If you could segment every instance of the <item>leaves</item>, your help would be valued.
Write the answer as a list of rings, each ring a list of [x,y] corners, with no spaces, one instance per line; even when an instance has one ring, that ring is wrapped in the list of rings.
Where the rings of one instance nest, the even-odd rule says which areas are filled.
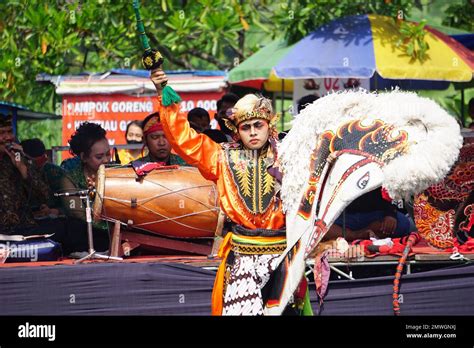
[[[83,72],[101,72],[116,68],[141,68],[141,50],[131,1],[100,0],[88,1],[48,0],[10,0],[0,2],[0,99],[19,103],[37,111],[54,112],[55,106],[53,102],[54,88],[48,84],[39,84],[34,81],[37,75],[43,73],[54,75],[77,74]],[[396,16],[399,10],[408,11],[411,5],[411,0],[393,0],[386,4],[377,0],[357,1],[327,0],[323,1],[303,0],[279,2],[268,0],[245,1],[241,0],[161,0],[157,1],[141,0],[141,11],[151,42],[164,51],[166,69],[229,69],[233,67],[235,58],[245,59],[276,37],[284,36],[295,42],[322,24],[340,16],[370,12],[371,7],[382,14]],[[427,48],[419,39],[414,47],[414,51],[421,52]]]
[[[469,0],[463,0],[462,3],[454,3],[450,5],[446,11],[446,17],[442,24],[461,29],[471,32],[474,32],[474,20],[473,22],[474,14],[474,3]]]
[[[404,50],[406,54],[414,59],[419,59],[422,63],[427,57],[427,52],[429,49],[429,44],[424,40],[426,32],[424,28],[426,24],[426,21],[422,21],[416,25],[415,24],[402,21],[400,24],[400,28],[399,30],[402,37],[397,42],[396,46]]]

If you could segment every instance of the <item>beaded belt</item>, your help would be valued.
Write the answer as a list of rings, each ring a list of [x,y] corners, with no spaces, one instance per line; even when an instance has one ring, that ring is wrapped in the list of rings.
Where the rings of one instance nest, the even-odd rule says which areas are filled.
[[[246,236],[253,237],[257,236],[266,237],[274,237],[278,236],[285,237],[286,235],[286,231],[284,228],[279,230],[265,229],[259,229],[261,228],[253,229],[249,229],[243,226],[236,224],[232,226],[232,232],[235,234],[242,236]]]
[[[231,241],[231,250],[236,253],[243,254],[261,255],[272,254],[281,254],[286,248],[286,239],[279,237],[255,238],[245,237],[233,235]]]

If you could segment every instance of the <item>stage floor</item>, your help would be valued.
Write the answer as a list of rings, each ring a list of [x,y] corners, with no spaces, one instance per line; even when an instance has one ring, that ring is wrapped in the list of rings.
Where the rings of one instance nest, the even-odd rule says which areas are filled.
[[[143,256],[128,258],[121,262],[88,261],[76,265],[72,259],[50,262],[20,263],[7,263],[0,265],[0,305],[2,315],[210,315],[211,293],[219,260],[200,256]],[[417,271],[403,276],[401,282],[401,315],[474,315],[474,266],[470,262],[449,260],[449,253],[438,254],[412,255],[408,262],[411,268],[421,266]],[[385,255],[354,260],[330,259],[332,274],[321,315],[393,315],[392,307],[393,277],[399,256]],[[314,284],[310,282],[310,291],[313,310],[318,310]],[[425,270],[436,265],[436,270]],[[311,280],[310,263],[308,273]],[[356,279],[348,280],[346,275]]]

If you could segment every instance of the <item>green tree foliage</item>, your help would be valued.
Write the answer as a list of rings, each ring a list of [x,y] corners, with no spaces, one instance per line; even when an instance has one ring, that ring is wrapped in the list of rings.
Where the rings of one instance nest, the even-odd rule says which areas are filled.
[[[0,3],[0,48],[2,52],[0,59],[0,98],[26,105],[36,110],[53,112],[55,108],[54,91],[53,86],[39,86],[34,80],[40,72],[55,75],[76,74],[85,71],[99,72],[114,68],[141,68],[141,49],[135,26],[135,20],[131,1],[95,0],[81,2],[73,0],[16,0]],[[141,11],[152,46],[158,48],[166,58],[166,69],[224,69],[232,67],[235,56],[241,60],[257,49],[256,45],[246,45],[245,34],[253,24],[257,6],[269,6],[269,1],[261,1],[244,4],[235,0],[222,1],[218,0],[182,1],[162,0],[158,1],[142,1]]]
[[[470,0],[463,0],[462,3],[454,3],[448,7],[446,13],[446,17],[443,22],[444,25],[446,25],[457,28],[472,32],[474,31],[474,2]]]
[[[99,0],[84,1],[72,0],[15,0],[0,3],[0,47],[2,51],[0,58],[0,98],[26,105],[37,110],[53,112],[55,108],[54,91],[53,86],[40,86],[34,81],[37,74],[44,73],[56,75],[73,74],[85,71],[99,72],[114,68],[140,68],[141,51],[135,27],[135,21],[131,1]],[[257,50],[259,41],[249,39],[257,30],[268,39],[284,35],[291,43],[299,39],[318,26],[335,18],[350,14],[378,13],[397,17],[410,9],[411,0],[384,0],[356,1],[322,0],[318,1],[304,0],[276,3],[271,1],[213,0],[180,1],[174,0],[141,1],[141,11],[152,46],[160,49],[167,60],[166,69],[227,69],[232,67],[236,59],[243,60]]]
[[[116,68],[140,69],[142,52],[136,30],[132,1],[98,0],[10,0],[0,2],[0,89],[0,99],[19,103],[37,111],[54,112],[60,110],[57,106],[59,102],[51,84],[41,84],[35,81],[38,74],[64,75],[85,72],[101,72]],[[269,0],[141,0],[141,12],[152,47],[159,49],[165,55],[165,69],[229,69],[255,52],[264,44],[277,37],[286,37],[290,43],[298,40],[319,26],[333,19],[347,15],[369,13],[375,13],[404,18],[412,6],[412,0],[297,0],[276,2]],[[60,143],[58,133],[56,145]],[[45,132],[51,126],[45,125]]]

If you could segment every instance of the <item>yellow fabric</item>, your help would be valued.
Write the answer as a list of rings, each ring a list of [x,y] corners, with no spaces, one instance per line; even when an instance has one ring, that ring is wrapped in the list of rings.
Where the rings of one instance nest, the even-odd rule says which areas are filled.
[[[283,80],[276,76],[274,71],[272,68],[269,78],[264,83],[264,89],[268,91],[275,92],[281,92],[283,86],[282,81]],[[294,85],[293,80],[289,79],[285,79],[284,82],[284,92],[288,92],[289,93],[293,92]]]
[[[161,98],[159,97],[158,105],[161,120],[165,134],[172,147],[179,156],[189,164],[198,168],[203,176],[207,179],[215,182],[218,189],[220,201],[220,207],[229,218],[234,222],[250,229],[262,228],[269,229],[280,229],[284,226],[285,222],[280,200],[275,207],[271,207],[263,214],[252,214],[243,208],[243,203],[233,180],[232,174],[227,166],[228,164],[225,153],[221,146],[203,134],[199,134],[193,129],[189,125],[186,114],[178,112],[180,107],[177,103],[167,107],[161,106]]]
[[[228,255],[231,250],[231,244],[230,242],[233,234],[229,232],[225,237],[219,249],[218,253],[218,257],[222,259],[218,270],[216,276],[212,293],[211,310],[212,315],[222,315],[223,303],[224,286],[225,280],[226,262]]]
[[[217,316],[222,314],[225,278],[226,266],[227,257],[232,249],[232,240],[237,239],[240,241],[247,241],[249,245],[256,241],[263,243],[268,243],[272,244],[276,242],[283,242],[287,239],[284,237],[263,237],[259,236],[253,237],[239,235],[238,237],[229,231],[226,235],[219,249],[217,256],[222,259],[217,272],[213,288],[211,305],[212,307],[211,314]]]
[[[377,70],[382,77],[393,79],[414,79],[458,81],[470,81],[472,78],[472,69],[444,42],[432,33],[427,31],[425,36],[425,40],[429,45],[429,49],[427,52],[428,58],[423,62],[411,58],[400,48],[394,47],[400,36],[397,27],[389,17],[370,15],[368,17],[370,21],[373,34],[373,44]]]
[[[234,235],[232,239],[240,243],[256,244],[254,243],[256,242],[266,244],[270,244],[281,243],[287,240],[286,239],[285,237],[278,236],[274,237],[254,236],[253,237],[240,235]]]
[[[121,164],[127,164],[141,157],[142,157],[140,151],[137,156],[133,156],[127,149],[120,149],[119,151],[118,149],[118,154],[121,161]],[[144,155],[146,155],[146,154],[148,151],[146,150]]]

